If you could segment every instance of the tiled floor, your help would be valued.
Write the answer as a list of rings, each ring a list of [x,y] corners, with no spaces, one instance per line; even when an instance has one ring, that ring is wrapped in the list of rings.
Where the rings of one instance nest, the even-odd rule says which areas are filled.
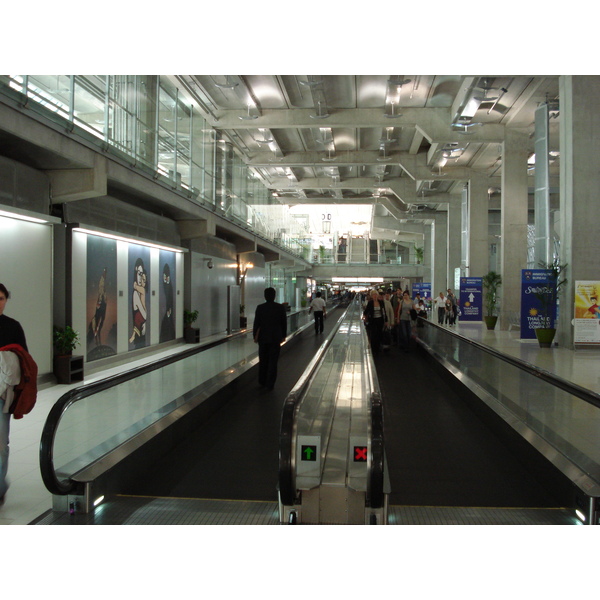
[[[61,385],[48,386],[39,391],[36,408],[22,419],[11,422],[9,477],[11,487],[7,493],[5,503],[0,509],[0,525],[23,525],[28,524],[52,507],[52,500],[41,479],[38,461],[39,444],[42,428],[53,403],[68,390],[81,384],[75,384],[71,386]],[[518,331],[487,331],[482,324],[459,324],[456,328],[460,333],[539,367],[600,394],[600,351],[592,350],[571,351],[563,348],[540,349],[535,341],[520,341]],[[114,373],[180,350],[187,347],[179,346],[149,358],[140,360],[126,366],[92,374],[85,377],[85,384]]]

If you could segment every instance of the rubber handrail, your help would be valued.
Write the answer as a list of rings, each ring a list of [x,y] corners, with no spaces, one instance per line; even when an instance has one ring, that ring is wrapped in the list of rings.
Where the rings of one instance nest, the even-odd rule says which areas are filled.
[[[278,487],[281,501],[283,505],[289,506],[294,504],[296,499],[296,492],[293,475],[293,444],[297,410],[307,385],[318,367],[339,327],[349,309],[349,306],[339,319],[307,367],[294,387],[287,396],[283,404],[280,423]]]
[[[61,495],[66,495],[77,491],[77,484],[72,481],[61,481],[57,478],[54,465],[53,452],[54,442],[58,426],[63,416],[70,406],[83,399],[116,386],[137,377],[141,376],[225,343],[235,338],[247,335],[249,331],[240,331],[201,346],[192,348],[162,359],[98,381],[70,390],[58,399],[51,409],[44,425],[41,435],[39,457],[41,476],[46,487],[52,494]]]

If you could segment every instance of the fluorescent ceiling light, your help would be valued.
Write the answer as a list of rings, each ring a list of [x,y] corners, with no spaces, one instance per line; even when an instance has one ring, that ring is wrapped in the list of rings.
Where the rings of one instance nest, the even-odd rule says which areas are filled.
[[[8,211],[0,210],[0,216],[36,223],[44,224],[48,224],[52,222],[60,222],[58,219],[50,217],[46,218],[42,218],[36,217],[30,215],[25,212],[12,212]]]
[[[383,283],[384,279],[381,277],[332,277],[332,282],[341,283]]]
[[[186,252],[186,249],[163,245],[137,239],[124,237],[110,233],[89,229],[83,227],[75,226],[73,231],[120,241],[155,248],[181,253]]]

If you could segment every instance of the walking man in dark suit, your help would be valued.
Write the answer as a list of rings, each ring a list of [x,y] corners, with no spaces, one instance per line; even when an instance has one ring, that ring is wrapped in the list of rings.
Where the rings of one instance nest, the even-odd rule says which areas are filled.
[[[264,295],[266,302],[257,306],[253,326],[253,334],[254,340],[259,346],[259,385],[263,386],[272,391],[277,375],[277,364],[280,352],[280,345],[284,342],[287,335],[287,319],[285,307],[281,304],[275,302],[276,292],[273,287],[265,288]]]

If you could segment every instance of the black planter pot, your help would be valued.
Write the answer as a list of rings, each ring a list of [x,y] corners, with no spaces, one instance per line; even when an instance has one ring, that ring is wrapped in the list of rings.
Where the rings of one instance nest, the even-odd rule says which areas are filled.
[[[84,356],[62,355],[54,356],[53,370],[58,384],[69,384],[76,382],[83,381],[84,377]]]
[[[556,332],[556,328],[539,328],[535,330],[536,337],[541,348],[548,348],[552,347],[552,343]]]
[[[200,339],[200,329],[198,328],[186,327],[184,330],[184,338],[187,343],[199,343]]]
[[[497,316],[484,316],[484,321],[488,330],[491,330],[496,329],[495,328],[498,318]]]

